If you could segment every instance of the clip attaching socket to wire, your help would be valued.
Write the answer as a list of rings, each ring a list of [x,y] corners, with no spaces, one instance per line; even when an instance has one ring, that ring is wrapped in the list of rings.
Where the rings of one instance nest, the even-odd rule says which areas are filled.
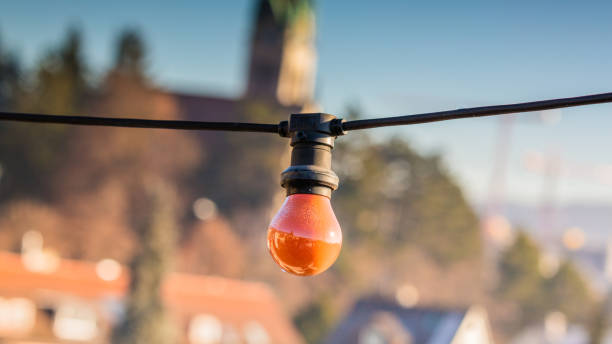
[[[330,123],[330,129],[333,135],[337,137],[337,136],[341,136],[347,134],[347,132],[344,128],[344,123],[346,122],[344,119],[340,118],[334,118]]]

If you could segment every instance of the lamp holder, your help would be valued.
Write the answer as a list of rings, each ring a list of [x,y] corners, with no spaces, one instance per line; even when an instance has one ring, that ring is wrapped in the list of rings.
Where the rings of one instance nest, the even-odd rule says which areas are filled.
[[[345,134],[343,127],[344,120],[337,118],[331,114],[321,113],[308,113],[306,114],[291,114],[289,121],[280,122],[279,129],[279,134],[284,137],[289,137],[292,148],[291,159],[291,165],[281,173],[281,184],[286,190],[287,196],[294,194],[316,194],[331,198],[331,192],[337,189],[339,180],[331,168],[332,157],[331,152],[334,146],[335,137]]]

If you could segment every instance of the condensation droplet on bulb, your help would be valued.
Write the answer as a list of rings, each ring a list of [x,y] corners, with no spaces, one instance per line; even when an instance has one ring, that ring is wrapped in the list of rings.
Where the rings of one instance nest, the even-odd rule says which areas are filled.
[[[277,214],[272,220],[268,230],[267,238],[268,248],[274,260],[284,271],[301,276],[309,276],[318,274],[328,269],[335,261],[339,255],[342,244],[342,235],[340,227],[331,206],[329,198],[314,194],[295,194],[287,197]]]

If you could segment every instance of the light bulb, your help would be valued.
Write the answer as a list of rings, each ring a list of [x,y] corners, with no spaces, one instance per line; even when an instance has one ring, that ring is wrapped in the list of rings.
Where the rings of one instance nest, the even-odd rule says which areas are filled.
[[[268,229],[267,238],[268,249],[274,260],[284,271],[301,276],[307,276],[319,274],[328,269],[335,261],[339,255],[342,244],[342,235],[340,226],[332,209],[330,199],[324,196],[315,194],[294,194],[288,196],[278,212],[272,220]]]

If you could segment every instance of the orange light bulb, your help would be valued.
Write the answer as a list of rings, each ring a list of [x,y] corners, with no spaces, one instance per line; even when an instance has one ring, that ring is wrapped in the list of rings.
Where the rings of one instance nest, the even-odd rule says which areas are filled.
[[[342,244],[342,235],[340,227],[332,208],[329,198],[321,195],[311,194],[294,194],[287,197],[279,211],[272,220],[268,229],[267,238],[268,249],[274,260],[284,271],[301,276],[316,275],[328,269],[335,261],[339,255]]]

